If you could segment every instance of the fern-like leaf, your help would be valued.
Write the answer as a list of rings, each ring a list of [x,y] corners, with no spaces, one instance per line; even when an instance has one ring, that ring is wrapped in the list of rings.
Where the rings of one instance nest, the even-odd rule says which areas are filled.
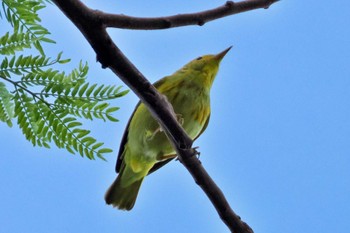
[[[11,101],[13,97],[12,94],[10,94],[6,88],[4,83],[0,82],[0,121],[6,122],[8,126],[12,127],[12,119],[14,116],[14,105],[12,101]]]
[[[58,54],[56,58],[52,58],[45,55],[42,42],[54,43],[54,41],[48,38],[49,32],[40,23],[40,19],[37,12],[45,6],[45,0],[2,0],[2,15],[11,25],[13,29],[12,33],[8,32],[0,38],[0,79],[13,87],[11,92],[4,83],[0,82],[0,121],[7,123],[7,125],[12,126],[12,119],[16,119],[19,126],[26,138],[35,146],[48,147],[54,145],[59,148],[64,148],[71,153],[77,153],[90,159],[97,157],[104,159],[104,154],[113,150],[103,147],[103,143],[92,137],[90,131],[84,128],[78,118],[93,119],[101,119],[105,121],[119,121],[112,115],[120,108],[111,106],[110,101],[125,95],[128,91],[122,91],[121,87],[106,85],[91,84],[87,82],[88,64],[80,62],[77,68],[68,73],[58,70],[56,66],[67,64],[71,59],[62,59],[62,53]],[[33,54],[33,49],[37,51],[38,56]]]

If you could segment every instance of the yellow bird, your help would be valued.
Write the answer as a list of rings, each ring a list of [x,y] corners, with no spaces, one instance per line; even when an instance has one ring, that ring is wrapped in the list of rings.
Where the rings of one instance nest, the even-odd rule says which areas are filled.
[[[105,198],[106,203],[123,210],[131,210],[135,203],[141,183],[146,176],[158,169],[176,157],[176,153],[158,123],[152,116],[146,107],[143,103],[138,103],[129,121],[122,139],[117,160],[116,169],[118,176],[106,193]],[[179,122],[190,137],[194,140],[200,136],[206,128],[208,124],[210,116],[210,90],[215,77],[218,71],[220,62],[231,47],[216,55],[207,55],[196,58],[177,71],[173,74],[165,77],[154,83],[155,88],[162,94],[165,95],[173,107]]]

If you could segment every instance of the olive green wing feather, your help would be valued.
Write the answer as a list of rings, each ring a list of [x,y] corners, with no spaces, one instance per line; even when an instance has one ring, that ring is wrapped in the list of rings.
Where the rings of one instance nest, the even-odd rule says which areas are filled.
[[[157,163],[152,167],[148,173],[148,175],[154,172],[168,163],[174,159],[175,158],[171,158]]]
[[[123,135],[120,145],[117,159],[116,164],[116,169],[115,167],[116,173],[119,173],[122,165],[123,163],[123,154],[125,147],[126,144],[128,139],[129,128],[131,120],[135,113],[141,102],[139,101],[136,106],[128,122]]]
[[[209,115],[205,123],[204,124],[203,128],[202,129],[198,135],[197,134],[196,138],[193,139],[194,142],[206,129],[209,123],[210,117],[210,112]]]
[[[128,122],[122,138],[120,145],[116,163],[116,168],[115,166],[116,173],[119,173],[122,165],[123,163],[123,153],[128,139],[129,128],[131,120],[134,115],[136,110],[139,106],[141,102],[142,101],[139,101],[136,106]],[[166,77],[164,77],[153,84],[155,88],[157,88],[163,84],[165,80]]]

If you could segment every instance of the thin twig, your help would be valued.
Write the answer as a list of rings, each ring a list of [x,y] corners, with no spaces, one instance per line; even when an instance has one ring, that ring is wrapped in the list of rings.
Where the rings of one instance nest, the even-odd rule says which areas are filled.
[[[240,13],[256,9],[263,8],[267,9],[271,5],[280,0],[247,0],[235,3],[232,1],[228,1],[222,6],[212,9],[200,12],[184,14],[179,14],[171,16],[157,17],[135,17],[119,14],[113,14],[107,13],[100,11],[95,11],[94,13],[96,17],[100,18],[101,22],[107,27],[112,27],[126,29],[143,30],[167,29],[171,28],[184,26],[195,25],[201,26],[208,22],[231,15]]]

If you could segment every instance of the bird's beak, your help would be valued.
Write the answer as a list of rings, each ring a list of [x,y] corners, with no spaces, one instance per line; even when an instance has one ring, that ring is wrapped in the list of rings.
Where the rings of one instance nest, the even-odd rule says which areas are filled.
[[[229,47],[223,51],[216,55],[215,54],[215,58],[219,61],[221,61],[223,58],[228,52],[232,47],[231,45],[230,47]]]

